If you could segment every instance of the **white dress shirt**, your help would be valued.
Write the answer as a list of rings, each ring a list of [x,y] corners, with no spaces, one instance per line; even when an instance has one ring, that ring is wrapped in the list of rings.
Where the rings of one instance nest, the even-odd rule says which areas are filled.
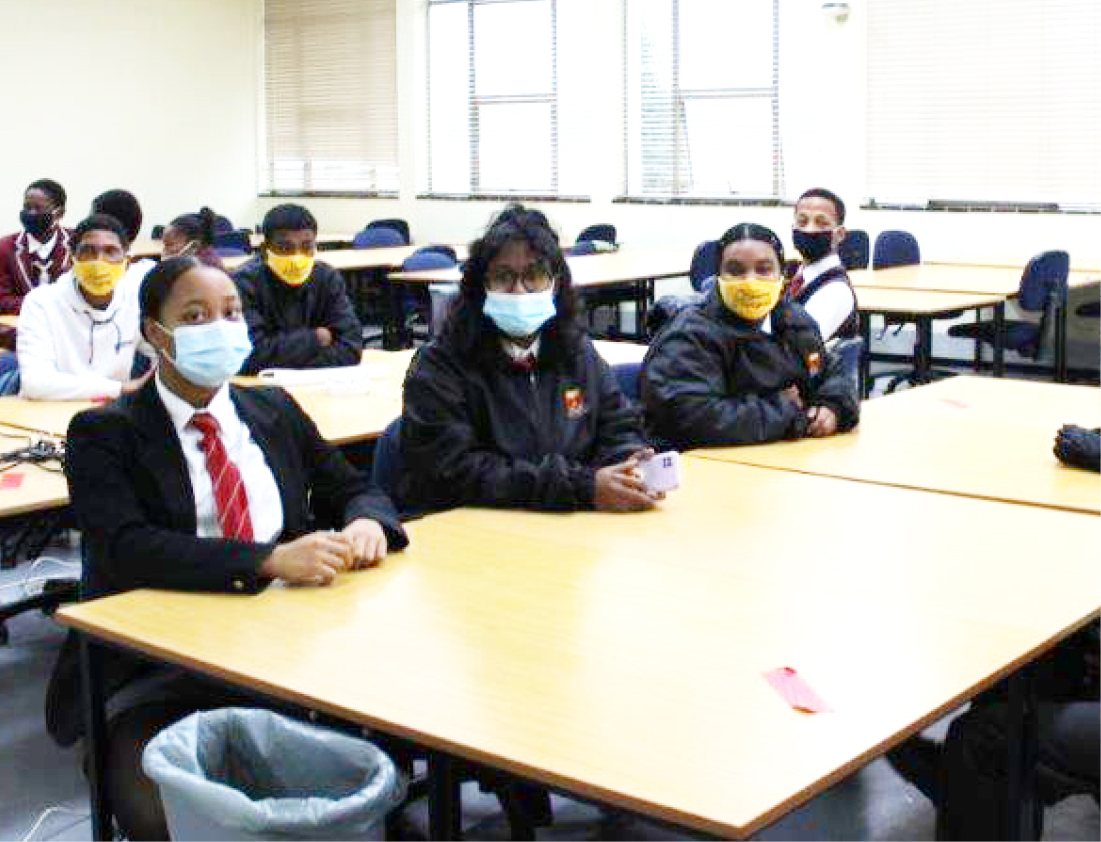
[[[209,412],[217,421],[220,428],[219,435],[230,459],[237,467],[245,487],[254,539],[260,543],[275,540],[282,531],[284,518],[281,497],[272,471],[262,451],[253,439],[249,428],[240,418],[230,397],[228,384],[221,387],[204,410],[197,410],[165,386],[157,373],[156,388],[180,440],[195,499],[197,535],[201,537],[223,537],[217,514],[212,481],[206,466],[206,457],[200,446],[202,435],[190,422],[193,415],[200,411]]]
[[[829,282],[819,289],[805,302],[804,308],[818,324],[823,340],[829,340],[851,314],[856,306],[856,299],[848,284]],[[827,271],[843,265],[837,253],[831,253],[820,260],[803,267],[802,272],[805,286],[810,284]]]

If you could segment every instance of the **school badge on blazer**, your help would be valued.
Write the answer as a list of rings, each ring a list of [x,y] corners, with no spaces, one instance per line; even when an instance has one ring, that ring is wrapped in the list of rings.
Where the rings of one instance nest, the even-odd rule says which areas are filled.
[[[569,387],[564,390],[563,395],[563,405],[567,418],[572,419],[577,419],[584,415],[586,409],[584,399],[584,392],[579,387]]]
[[[812,376],[818,374],[822,368],[822,357],[820,352],[815,351],[808,354],[805,359],[806,365],[809,372]]]

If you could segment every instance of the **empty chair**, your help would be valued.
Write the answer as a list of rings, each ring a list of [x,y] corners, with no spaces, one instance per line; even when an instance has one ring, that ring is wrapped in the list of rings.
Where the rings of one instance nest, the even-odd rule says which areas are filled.
[[[213,245],[217,253],[223,257],[232,256],[247,255],[252,252],[251,238],[249,232],[242,230],[216,233],[213,239]]]
[[[407,245],[408,241],[397,229],[387,226],[369,227],[355,235],[351,246],[356,249],[367,248],[394,247]]]
[[[214,234],[226,234],[236,231],[232,223],[226,216],[218,215],[215,220],[214,227]]]
[[[402,265],[403,272],[453,268],[457,265],[456,254],[452,247],[444,245],[422,247],[405,259]],[[432,333],[436,334],[442,325],[449,307],[458,293],[458,284],[445,282],[429,284],[428,291],[429,326]],[[407,285],[413,287],[406,290],[402,297],[403,315],[416,310],[419,304],[424,302],[424,289],[418,285]]]
[[[588,240],[580,240],[567,250],[567,254],[571,256],[578,256],[596,254],[599,250],[594,241]]]
[[[898,230],[888,230],[879,233],[875,241],[872,263],[872,269],[878,269],[917,264],[921,263],[920,250],[917,239],[910,233]]]
[[[388,219],[381,219],[370,221],[364,230],[376,228],[390,228],[398,232],[402,236],[402,245],[407,245],[411,243],[411,237],[410,228],[408,222],[403,219],[397,218],[392,218]]]
[[[1022,275],[1018,293],[1018,304],[1021,310],[1041,314],[1040,321],[1004,320],[1003,347],[1033,360],[1039,360],[1050,335],[1054,340],[1054,378],[1060,381],[1065,380],[1065,331],[1058,329],[1061,318],[1065,317],[1069,268],[1069,253],[1056,250],[1041,253],[1030,260]],[[948,331],[950,336],[969,338],[981,343],[993,345],[996,340],[996,322],[978,320],[974,323],[951,326]]]
[[[869,266],[870,241],[867,232],[859,229],[851,229],[847,233],[838,250],[842,263],[847,270],[864,269]]]
[[[616,244],[616,237],[617,233],[615,225],[610,224],[597,224],[586,227],[576,238],[576,242],[579,244],[584,241],[600,241],[612,244]]]
[[[717,240],[708,240],[699,244],[694,251],[690,266],[689,277],[694,290],[706,292],[704,288],[704,281],[717,275],[719,259]]]

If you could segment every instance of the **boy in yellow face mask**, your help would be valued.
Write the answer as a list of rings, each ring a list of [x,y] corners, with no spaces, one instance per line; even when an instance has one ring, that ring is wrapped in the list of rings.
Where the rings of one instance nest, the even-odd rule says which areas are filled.
[[[827,353],[815,321],[797,303],[782,297],[783,245],[770,229],[751,223],[742,223],[728,230],[719,241],[719,262],[715,286],[701,306],[684,309],[655,337],[643,365],[641,392],[651,432],[678,449],[759,442],[807,436],[823,436],[853,428],[859,419],[859,398],[855,383]]]
[[[33,289],[24,300],[17,337],[22,397],[46,400],[81,400],[116,397],[139,388],[148,376],[131,379],[139,337],[138,294],[143,274],[127,270],[129,239],[121,224],[112,216],[94,214],[79,224],[72,236],[73,268],[54,283]]]
[[[265,368],[315,368],[354,365],[359,362],[363,347],[362,327],[347,295],[343,279],[335,269],[316,259],[317,222],[308,209],[297,204],[284,204],[271,209],[265,216],[262,226],[264,242],[258,255],[232,275],[240,291],[253,351],[242,367],[242,374],[254,374]]]

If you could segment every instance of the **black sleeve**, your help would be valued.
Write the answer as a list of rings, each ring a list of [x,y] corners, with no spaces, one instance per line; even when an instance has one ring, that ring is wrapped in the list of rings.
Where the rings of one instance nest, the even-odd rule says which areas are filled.
[[[646,445],[640,408],[621,392],[613,370],[590,343],[588,351],[590,358],[590,368],[598,385],[598,404],[599,408],[595,464],[601,467],[621,462]]]
[[[642,391],[644,406],[654,430],[660,437],[679,443],[683,448],[767,442],[800,435],[806,418],[798,405],[778,391],[768,394],[728,394],[723,354],[716,340],[697,330],[682,316],[680,324],[673,324],[658,337],[644,361]]]
[[[536,461],[514,459],[493,448],[493,443],[480,441],[475,425],[472,407],[467,405],[460,364],[429,345],[414,358],[404,384],[401,441],[403,469],[401,498],[414,508],[443,508],[462,505],[570,510],[593,505],[595,468],[555,455],[547,455]]]
[[[859,381],[853,379],[850,372],[846,371],[842,360],[838,354],[828,351],[824,356],[823,370],[812,380],[809,404],[829,407],[836,414],[838,421],[838,431],[843,432],[853,429],[859,423],[860,407]]]
[[[393,503],[385,493],[371,482],[365,474],[350,464],[338,448],[324,440],[313,421],[285,391],[277,390],[285,404],[281,416],[291,424],[303,455],[303,461],[309,472],[308,481],[315,507],[328,511],[338,513],[343,526],[359,518],[367,518],[378,522],[385,532],[389,549],[398,550],[408,545],[408,538]]]
[[[313,362],[322,349],[314,331],[306,327],[289,330],[280,330],[267,319],[262,307],[260,285],[266,281],[259,275],[265,270],[260,265],[256,271],[244,270],[235,277],[242,301],[243,310],[253,348],[252,352],[243,365],[241,371],[242,375],[254,375],[265,368],[307,368],[317,364]]]
[[[362,326],[349,299],[343,279],[338,271],[328,266],[317,266],[320,298],[318,302],[320,326],[327,327],[332,334],[333,342],[329,348],[318,346],[314,357],[309,366],[314,367],[331,367],[357,365],[360,361],[363,347]]]
[[[275,545],[216,538],[203,538],[164,528],[150,521],[133,481],[135,452],[133,432],[128,430],[129,421],[121,414],[108,408],[83,411],[74,417],[68,430],[66,464],[73,513],[90,549],[89,562],[103,566],[98,577],[120,590],[148,587],[181,590],[255,592],[265,584],[258,574],[259,566],[271,553]]]

